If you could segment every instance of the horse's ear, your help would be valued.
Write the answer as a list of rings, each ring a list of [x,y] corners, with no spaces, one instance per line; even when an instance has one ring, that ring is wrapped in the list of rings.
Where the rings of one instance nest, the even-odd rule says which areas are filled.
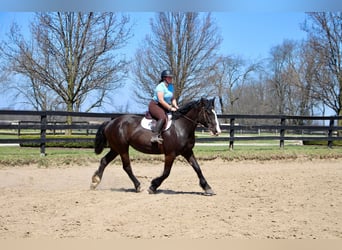
[[[210,101],[213,107],[215,107],[215,97],[210,100]]]
[[[204,106],[205,106],[208,100],[204,97],[201,97],[200,102],[201,105]]]
[[[211,99],[205,99],[206,103],[206,106],[209,108],[213,108],[215,106],[214,101],[215,101],[215,97]]]

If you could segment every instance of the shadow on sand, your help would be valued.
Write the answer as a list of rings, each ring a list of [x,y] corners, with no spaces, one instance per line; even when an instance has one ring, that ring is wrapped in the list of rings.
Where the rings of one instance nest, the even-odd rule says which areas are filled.
[[[168,189],[158,189],[155,194],[159,194],[174,195],[201,195],[205,196],[205,193],[203,192],[198,192],[180,191],[176,191]],[[128,188],[111,188],[110,190],[114,192],[121,192],[132,193],[136,193],[136,190],[132,188],[126,189]],[[148,192],[144,190],[143,190],[139,193]]]

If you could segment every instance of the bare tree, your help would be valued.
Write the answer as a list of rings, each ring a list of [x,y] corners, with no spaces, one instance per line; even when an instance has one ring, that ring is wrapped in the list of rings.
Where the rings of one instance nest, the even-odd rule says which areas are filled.
[[[296,70],[296,79],[295,83],[297,88],[296,93],[297,93],[296,104],[298,110],[297,113],[299,115],[315,115],[314,108],[319,106],[319,102],[317,98],[313,98],[313,92],[315,69],[314,57],[311,51],[310,46],[308,46],[307,41],[302,41],[299,45],[297,52],[298,64]]]
[[[310,77],[311,77],[308,61],[309,57],[305,49],[305,43],[302,44],[299,42],[289,40],[285,40],[281,45],[275,46],[271,49],[271,56],[269,62],[270,67],[268,83],[270,94],[270,99],[275,113],[294,115],[309,115],[312,106],[311,93],[312,89]]]
[[[275,46],[271,49],[271,56],[269,60],[269,68],[267,81],[269,94],[268,99],[271,104],[270,106],[276,114],[298,115],[302,116],[314,114],[314,107],[318,103],[312,98],[313,88],[312,76],[314,71],[312,67],[312,57],[308,49],[306,41],[301,41],[285,40],[282,44]],[[297,124],[302,121],[294,120],[290,122]]]
[[[151,99],[155,85],[160,79],[160,72],[165,69],[169,69],[173,71],[174,76],[175,96],[180,104],[191,100],[197,96],[204,95],[208,95],[209,91],[213,86],[208,80],[212,69],[216,51],[221,43],[221,38],[219,35],[216,27],[212,21],[210,14],[188,13],[174,13],[159,13],[151,23],[152,33],[144,41],[140,49],[136,53],[133,71],[135,81],[139,83],[135,90],[136,98],[138,102],[145,104]]]
[[[314,82],[313,93],[313,97],[322,102],[327,106],[336,112],[337,115],[342,115],[342,12],[314,12],[312,13],[307,13],[308,20],[304,23],[303,28],[308,34],[309,38],[308,45],[311,50],[311,59],[314,76],[312,79]],[[342,123],[340,119],[340,126]]]
[[[13,25],[7,40],[2,43],[0,47],[2,54],[6,59],[5,70],[23,76],[27,81],[16,86],[19,92],[23,93],[36,109],[43,109],[63,107],[68,111],[79,111],[82,106],[86,112],[102,105],[109,92],[121,86],[121,81],[127,72],[126,66],[128,62],[115,51],[123,47],[130,37],[129,17],[109,13],[95,13],[53,12],[51,13],[36,13],[35,18],[31,25],[31,39],[24,38],[17,25]]]
[[[268,102],[269,99],[267,86],[266,82],[264,78],[264,74],[258,72],[258,78],[252,78],[247,81],[244,85],[237,86],[235,91],[239,93],[239,98],[235,105],[235,112],[239,114],[272,114],[272,110]]]
[[[255,77],[250,79],[244,84],[236,87],[233,91],[239,93],[239,98],[234,105],[235,113],[242,114],[274,114],[272,107],[269,102],[270,96],[268,95],[268,91],[266,82],[264,78],[266,76],[259,71],[258,78]],[[240,119],[236,122],[243,124],[251,124],[249,125],[256,124],[264,124],[268,121],[261,119]]]
[[[271,55],[269,64],[270,66],[270,70],[269,72],[270,76],[267,82],[268,82],[271,100],[274,111],[278,114],[289,114],[289,108],[288,104],[291,103],[287,100],[291,97],[291,81],[289,75],[287,74],[292,73],[293,65],[293,61],[292,52],[294,48],[294,44],[289,41],[284,41],[283,45],[278,45],[271,48]]]
[[[259,69],[260,65],[259,63],[252,63],[248,64],[245,60],[238,56],[223,56],[219,57],[215,64],[212,80],[216,87],[216,91],[219,98],[219,102],[221,107],[221,111],[223,114],[229,112],[236,112],[234,105],[239,99],[243,90],[243,86],[248,79],[249,79],[251,74]]]

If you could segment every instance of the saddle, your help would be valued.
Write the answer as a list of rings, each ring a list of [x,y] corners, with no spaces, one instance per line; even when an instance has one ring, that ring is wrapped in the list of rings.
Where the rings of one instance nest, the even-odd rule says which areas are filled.
[[[141,121],[141,126],[146,129],[149,130],[151,130],[156,126],[157,120],[153,118],[151,114],[147,111]],[[167,113],[167,123],[164,127],[163,131],[165,131],[169,129],[172,123],[172,115],[171,113]]]

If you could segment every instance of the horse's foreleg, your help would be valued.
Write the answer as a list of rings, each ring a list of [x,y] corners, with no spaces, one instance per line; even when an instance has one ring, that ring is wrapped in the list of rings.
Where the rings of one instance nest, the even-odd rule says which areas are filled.
[[[122,160],[123,168],[128,175],[130,179],[131,179],[134,184],[136,191],[137,192],[141,192],[141,187],[140,183],[133,173],[130,162],[129,155],[130,154],[126,153],[120,155]]]
[[[183,155],[193,168],[195,171],[199,179],[200,183],[200,185],[205,192],[204,194],[209,196],[210,195],[215,195],[215,194],[207,182],[204,176],[203,175],[199,165],[192,151],[187,154]]]
[[[156,193],[156,190],[161,184],[169,175],[175,158],[174,156],[165,156],[164,170],[161,176],[158,177],[152,180],[151,185],[148,190],[149,193],[152,194]]]
[[[92,181],[90,187],[90,188],[94,190],[99,184],[101,181],[105,167],[118,155],[117,153],[111,150],[101,159],[99,168],[95,172],[92,177]]]

